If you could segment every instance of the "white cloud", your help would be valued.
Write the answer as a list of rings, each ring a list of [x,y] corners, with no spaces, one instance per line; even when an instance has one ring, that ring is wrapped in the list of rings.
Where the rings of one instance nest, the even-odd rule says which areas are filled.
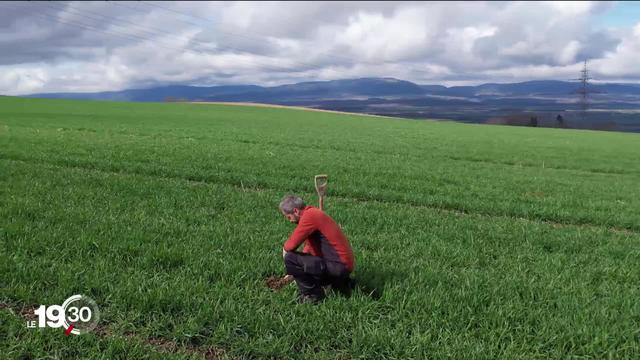
[[[575,16],[587,14],[595,8],[597,4],[595,2],[587,1],[545,1],[544,3],[550,7],[554,11],[559,12],[563,15]]]
[[[624,79],[625,77],[632,78],[636,80],[640,80],[640,46],[640,22],[638,22],[631,31],[625,34],[621,42],[614,50],[607,53],[603,58],[592,61],[591,66],[594,71],[605,76],[618,79]]]
[[[559,80],[568,80],[577,77],[582,67],[582,63],[576,63],[570,65],[562,66],[534,65],[513,66],[511,67],[485,71],[484,74],[494,78],[510,81],[516,81],[521,78],[525,74],[527,75],[527,79],[532,80],[552,79]]]
[[[578,53],[582,45],[576,40],[572,40],[561,50],[558,52],[557,61],[561,64],[570,64],[575,62]]]
[[[42,68],[36,67],[30,67],[32,68],[9,69],[0,72],[0,88],[12,89],[12,92],[8,92],[8,95],[28,93],[37,91],[42,88],[49,79],[47,74]]]
[[[391,61],[410,58],[430,48],[431,44],[427,26],[421,25],[424,21],[424,12],[419,9],[400,9],[391,17],[386,17],[378,13],[359,13],[349,19],[349,23],[342,33],[336,40],[339,46],[350,47],[352,54],[369,62],[380,61]]]
[[[172,83],[207,85],[235,83],[270,85],[307,80],[376,76],[401,78],[419,83],[440,83],[451,84],[538,79],[564,79],[576,77],[583,59],[589,59],[596,79],[640,78],[640,24],[626,32],[594,28],[592,18],[614,5],[598,2],[427,2],[423,3],[409,2],[206,2],[148,3],[74,2],[70,3],[0,3],[0,93],[9,94],[56,91],[100,91]],[[93,24],[93,29],[72,26],[61,22]],[[193,16],[182,16],[176,10]]]
[[[476,40],[495,35],[497,31],[497,27],[485,25],[481,25],[476,27],[472,26],[468,26],[463,28],[457,28],[447,29],[447,41],[453,43],[457,43],[460,50],[464,53],[471,53]]]

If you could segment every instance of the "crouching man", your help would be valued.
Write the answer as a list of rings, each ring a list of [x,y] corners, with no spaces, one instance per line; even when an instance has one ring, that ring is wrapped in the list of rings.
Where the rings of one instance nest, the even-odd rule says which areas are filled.
[[[350,294],[353,284],[350,275],[354,268],[354,258],[352,249],[346,237],[336,222],[321,210],[312,206],[306,206],[302,198],[292,195],[286,195],[282,200],[279,207],[280,211],[291,223],[296,223],[297,227],[285,243],[283,249],[284,262],[287,274],[293,276],[299,290],[299,301],[303,303],[311,303],[316,304],[323,300],[325,296],[323,286],[331,285],[332,288],[346,295]],[[305,245],[302,252],[295,251],[304,241]]]

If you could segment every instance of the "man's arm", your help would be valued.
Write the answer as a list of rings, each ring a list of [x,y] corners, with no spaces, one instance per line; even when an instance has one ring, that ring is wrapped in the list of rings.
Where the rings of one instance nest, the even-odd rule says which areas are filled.
[[[283,248],[283,252],[293,251],[298,248],[300,244],[306,240],[317,228],[309,215],[301,218],[300,222],[294,231],[289,238],[285,243]]]
[[[302,251],[304,253],[312,254],[313,256],[313,250],[311,246],[309,241],[306,241]]]

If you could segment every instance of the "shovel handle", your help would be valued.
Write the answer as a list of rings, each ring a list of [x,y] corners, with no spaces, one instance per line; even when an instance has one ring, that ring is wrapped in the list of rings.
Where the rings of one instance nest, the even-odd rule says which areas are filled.
[[[322,211],[323,210],[324,200],[323,198],[327,187],[328,177],[327,175],[316,175],[314,180],[315,182],[315,186],[319,199],[319,207]]]

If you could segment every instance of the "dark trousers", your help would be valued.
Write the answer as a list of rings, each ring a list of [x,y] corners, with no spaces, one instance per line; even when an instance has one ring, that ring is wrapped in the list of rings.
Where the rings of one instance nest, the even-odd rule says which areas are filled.
[[[294,277],[301,295],[309,295],[319,297],[324,297],[324,292],[322,286],[330,285],[334,288],[338,289],[342,289],[349,284],[349,277],[350,273],[346,267],[341,262],[327,261],[323,258],[304,253],[296,252],[288,252],[284,259],[286,272]]]

